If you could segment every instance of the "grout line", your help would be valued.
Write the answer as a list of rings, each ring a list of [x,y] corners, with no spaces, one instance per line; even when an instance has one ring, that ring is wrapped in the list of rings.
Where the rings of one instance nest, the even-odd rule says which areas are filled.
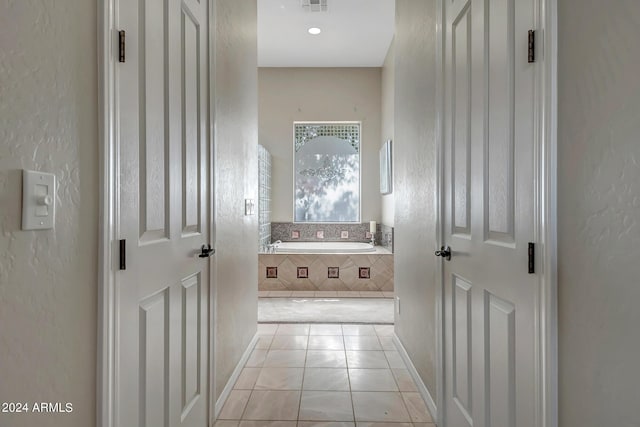
[[[302,382],[300,386],[300,392],[298,410],[298,414],[296,418],[296,425],[299,423],[300,419],[301,405],[304,388],[304,381],[306,374],[307,364],[307,360],[309,348],[309,341],[310,333],[311,329],[311,325],[308,325],[307,339],[307,343],[305,351],[305,359],[303,365],[303,375]]]
[[[251,389],[253,390],[250,390],[249,398],[248,398],[246,403],[240,416],[239,422],[245,419],[244,416],[247,410],[248,406],[252,396],[255,389]]]
[[[403,405],[405,408],[409,417],[411,423],[414,423],[412,415],[407,405],[403,395],[402,392],[399,392],[401,401],[402,401]]]
[[[342,329],[343,332],[343,341],[345,357],[345,362],[346,366],[347,376],[349,387],[349,394],[352,406],[353,422],[355,426],[356,424],[355,405],[354,406],[353,397],[353,392],[351,382],[351,378],[348,360],[347,358],[345,337],[344,333],[344,329]],[[341,327],[342,328],[342,324]]]
[[[399,369],[397,368],[391,368],[391,366],[390,365],[389,369],[393,379],[395,383],[399,393],[402,393],[400,385],[398,379],[397,380],[395,373],[394,375],[393,369]],[[409,413],[409,415],[411,419],[411,415]],[[386,354],[385,352],[385,356],[386,358]],[[401,397],[402,399],[402,394]],[[404,403],[404,398],[403,401]],[[406,408],[406,403],[405,406]],[[388,362],[388,359],[387,360]],[[408,408],[407,409],[408,411]]]
[[[252,389],[250,391],[249,397],[246,402],[244,406],[243,410],[240,416],[240,420],[238,422],[239,425],[240,421],[244,419],[244,416],[247,409],[252,396],[259,377],[261,372],[262,372],[262,367],[259,367],[260,371],[258,375],[258,377],[256,377],[256,381],[253,385]],[[243,365],[243,370],[248,367],[247,366],[246,367],[246,361],[244,367]],[[255,345],[253,350],[255,351]],[[265,357],[266,359],[266,354]],[[237,384],[237,379],[236,382]]]

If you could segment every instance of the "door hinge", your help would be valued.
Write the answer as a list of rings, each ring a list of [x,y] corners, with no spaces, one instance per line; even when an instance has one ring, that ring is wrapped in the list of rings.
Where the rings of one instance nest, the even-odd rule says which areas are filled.
[[[121,29],[118,33],[119,47],[119,62],[124,63],[125,61],[125,54],[126,46],[125,35],[125,31]]]
[[[535,243],[529,242],[528,245],[528,273],[531,274],[535,274]]]
[[[123,239],[119,240],[119,269],[122,270],[126,270],[126,239]]]
[[[528,33],[528,63],[533,63],[536,61],[535,52],[535,30],[529,30]]]

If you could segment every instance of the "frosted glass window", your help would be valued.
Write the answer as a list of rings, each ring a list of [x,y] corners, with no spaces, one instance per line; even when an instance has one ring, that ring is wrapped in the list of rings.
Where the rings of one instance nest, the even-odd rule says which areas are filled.
[[[339,123],[294,123],[294,222],[360,222],[360,123]]]

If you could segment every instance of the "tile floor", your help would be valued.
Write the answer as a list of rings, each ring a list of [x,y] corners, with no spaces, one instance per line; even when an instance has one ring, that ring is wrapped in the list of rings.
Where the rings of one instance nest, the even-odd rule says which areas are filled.
[[[355,323],[378,324],[394,324],[394,300],[385,298],[342,298],[338,297],[320,298],[316,297],[298,298],[258,298],[258,322],[265,323]]]
[[[219,416],[216,427],[375,427],[395,427],[412,426],[435,427],[417,388],[392,340],[393,325],[305,324],[262,324],[258,326],[259,339]]]

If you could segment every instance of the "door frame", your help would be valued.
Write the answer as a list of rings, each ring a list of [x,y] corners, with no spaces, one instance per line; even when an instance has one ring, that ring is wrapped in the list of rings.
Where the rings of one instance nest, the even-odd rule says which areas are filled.
[[[534,426],[539,427],[558,427],[558,371],[557,268],[557,61],[557,0],[536,0],[535,6],[536,54],[534,116],[534,173],[535,189],[534,236],[536,240],[536,268],[539,274],[535,314],[536,348],[536,402]],[[438,247],[450,242],[443,242],[444,230],[444,180],[445,96],[446,92],[445,71],[446,60],[445,17],[444,0],[436,0],[437,25],[436,32],[436,74],[437,84],[436,93],[437,207],[436,241]],[[436,277],[440,280],[436,296],[436,328],[437,332],[436,388],[437,422],[439,426],[447,427],[444,413],[446,360],[444,342],[446,333],[443,264],[437,263]]]
[[[117,339],[117,275],[119,223],[117,213],[119,209],[119,148],[116,136],[119,128],[117,117],[118,111],[116,59],[117,33],[117,0],[98,0],[97,22],[99,138],[99,214],[97,330],[96,399],[96,427],[116,427],[117,412],[116,363]],[[206,0],[208,4],[207,58],[209,86],[208,103],[209,116],[208,155],[209,166],[207,179],[209,184],[208,198],[209,212],[208,216],[210,240],[215,247],[215,173],[214,105],[215,83],[214,75],[215,53],[215,15],[216,0]],[[208,371],[206,388],[208,395],[208,425],[213,425],[215,418],[215,366],[214,362],[215,334],[215,304],[216,298],[215,261],[212,257],[209,264],[208,337]]]

